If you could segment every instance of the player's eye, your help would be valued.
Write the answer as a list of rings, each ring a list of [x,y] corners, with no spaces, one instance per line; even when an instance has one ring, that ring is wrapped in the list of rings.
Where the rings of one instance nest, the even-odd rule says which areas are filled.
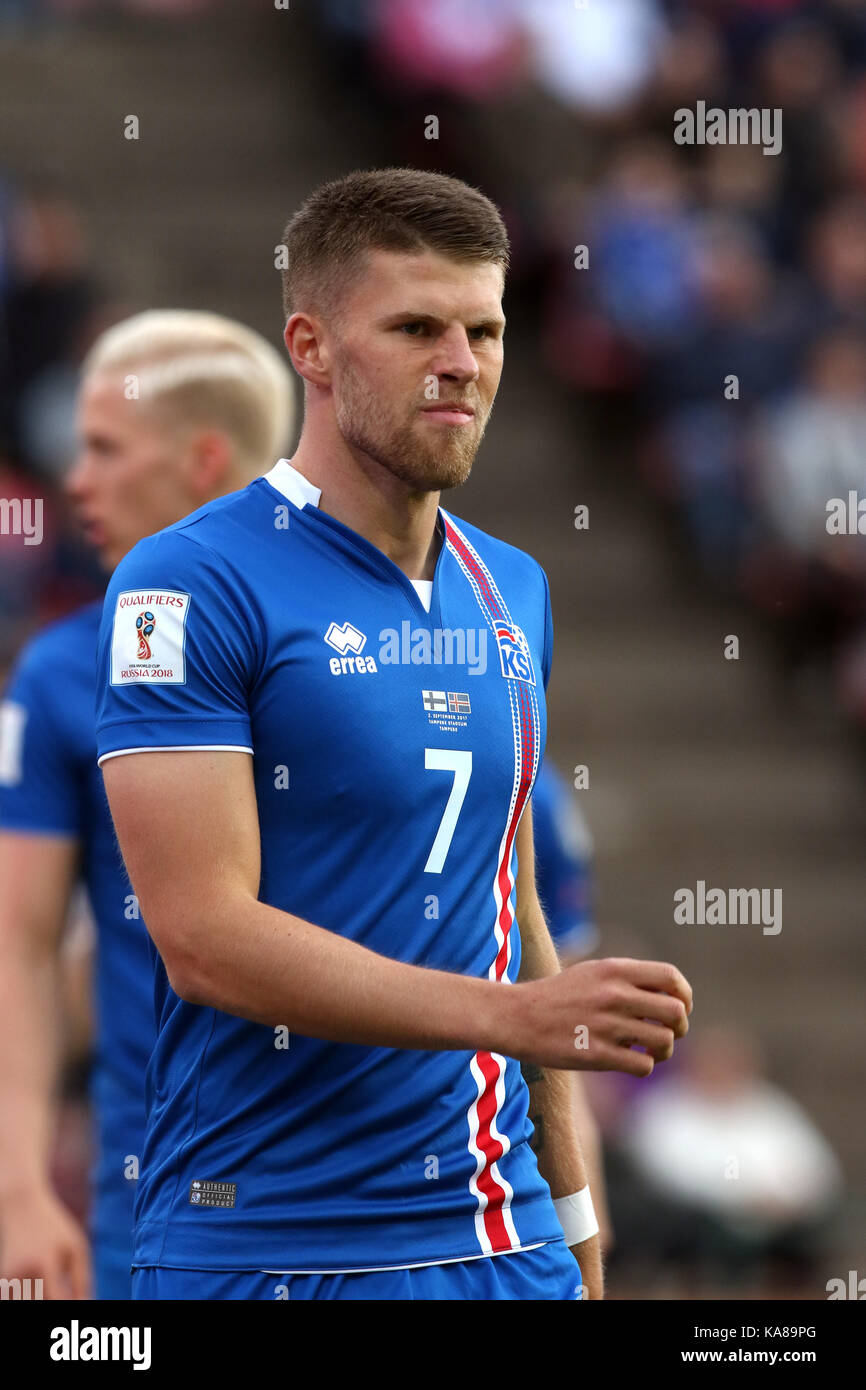
[[[411,331],[417,329],[423,331],[426,329],[426,325],[419,321],[401,325],[401,331],[409,333],[407,335],[415,337],[421,334]]]
[[[91,436],[85,438],[83,442],[84,448],[93,455],[100,457],[110,457],[115,451],[115,445],[110,439],[100,436]]]

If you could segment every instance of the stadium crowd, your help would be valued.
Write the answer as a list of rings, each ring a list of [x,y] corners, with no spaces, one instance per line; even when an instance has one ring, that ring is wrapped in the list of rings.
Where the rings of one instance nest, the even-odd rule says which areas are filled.
[[[543,0],[323,0],[313,15],[342,74],[384,109],[416,102],[452,116],[439,151],[456,174],[484,183],[506,211],[516,251],[512,293],[533,298],[540,351],[575,397],[629,422],[634,472],[674,515],[703,575],[764,613],[777,634],[783,670],[823,670],[839,706],[866,727],[866,547],[860,534],[828,532],[828,502],[866,492],[866,15],[851,1],[753,0],[736,3],[618,0],[574,14]],[[54,483],[69,453],[76,364],[105,319],[106,297],[89,270],[84,232],[74,206],[51,189],[18,190],[6,183],[0,190],[0,457],[5,497],[45,492],[47,544],[24,551],[0,537],[0,585],[8,654],[30,612],[43,616],[63,606],[57,583],[74,599],[91,594],[96,578],[52,501]],[[559,135],[574,141],[576,174],[549,180],[516,145],[515,166],[507,170],[474,138],[473,109],[542,98],[560,108]],[[675,145],[672,113],[701,99],[712,107],[783,110],[782,151],[767,155],[758,144]],[[189,4],[132,7],[184,16]],[[413,155],[394,121],[394,156]],[[588,248],[580,269],[570,248]],[[88,8],[57,6],[68,17]]]
[[[780,666],[785,675],[817,674],[838,708],[866,727],[866,547],[861,534],[828,529],[828,503],[866,493],[866,14],[853,0],[693,0],[624,0],[573,6],[538,0],[493,0],[463,7],[458,0],[325,0],[317,14],[339,52],[342,74],[386,104],[415,100],[448,117],[447,160],[457,174],[485,183],[508,211],[516,252],[514,289],[527,288],[541,308],[537,326],[546,362],[582,403],[628,423],[627,445],[638,481],[670,509],[702,576],[763,614],[777,638]],[[781,149],[773,154],[754,143],[675,144],[674,112],[700,102],[713,109],[782,110]],[[550,137],[567,141],[575,174],[548,179],[532,119],[533,142],[521,147],[518,115],[547,101],[559,109]],[[495,185],[501,160],[479,144],[472,110],[480,105],[498,107],[513,133],[517,165]]]

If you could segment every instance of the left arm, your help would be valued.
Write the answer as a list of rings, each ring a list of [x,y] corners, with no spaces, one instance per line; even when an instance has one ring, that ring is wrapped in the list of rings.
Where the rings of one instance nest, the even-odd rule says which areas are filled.
[[[549,1185],[553,1199],[569,1195],[587,1186],[588,1176],[578,1136],[578,1122],[574,1077],[568,1072],[539,1067],[523,1063],[523,1072],[530,1094],[530,1115],[536,1130],[535,1148],[539,1170]],[[560,973],[561,967],[543,915],[536,888],[531,804],[526,805],[515,837],[518,860],[517,911],[522,953],[519,981],[538,979]],[[579,1264],[589,1299],[596,1300],[604,1298],[599,1237],[595,1236],[570,1248]]]

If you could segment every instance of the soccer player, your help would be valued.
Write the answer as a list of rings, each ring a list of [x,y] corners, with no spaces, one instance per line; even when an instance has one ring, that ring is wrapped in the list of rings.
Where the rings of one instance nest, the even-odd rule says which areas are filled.
[[[133,1205],[144,1134],[144,1073],[155,1036],[152,963],[138,904],[120,860],[96,757],[95,664],[101,600],[44,630],[21,652],[3,704],[0,768],[0,1257],[6,1277],[40,1277],[45,1298],[87,1297],[91,1286],[88,1241],[51,1187],[49,1175],[56,969],[62,928],[75,881],[85,882],[97,928],[96,1040],[93,1094],[98,1130],[92,1230],[96,1294],[101,1298],[129,1298]],[[287,363],[260,336],[229,320],[205,313],[161,311],[142,314],[112,328],[97,341],[85,362],[79,402],[81,451],[67,479],[68,494],[104,564],[111,569],[139,539],[259,475],[285,441],[292,423],[292,385]]]
[[[158,1036],[148,1076],[151,1104],[136,1216],[134,1299],[567,1299],[603,1296],[595,1221],[572,1113],[571,1068],[600,1067],[647,1075],[686,1030],[691,988],[671,964],[593,960],[560,972],[535,889],[529,796],[545,740],[544,688],[550,672],[552,636],[547,580],[535,560],[444,511],[438,496],[467,478],[493,403],[502,367],[507,234],[497,209],[478,190],[435,172],[391,169],[357,172],[316,189],[285,228],[285,342],[306,396],[298,451],[251,485],[139,544],[118,567],[107,594],[99,640],[98,751],[119,842],[158,952]],[[533,1154],[524,1062],[543,1134]]]

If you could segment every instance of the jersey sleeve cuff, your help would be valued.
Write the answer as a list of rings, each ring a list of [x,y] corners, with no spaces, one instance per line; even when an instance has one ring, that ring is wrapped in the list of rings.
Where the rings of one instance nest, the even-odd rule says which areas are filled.
[[[246,720],[196,721],[170,721],[135,720],[112,723],[99,732],[97,761],[100,766],[110,758],[135,752],[152,751],[216,750],[253,752],[250,726]]]
[[[36,809],[31,813],[24,811],[5,812],[0,809],[0,832],[7,832],[11,834],[38,835],[57,838],[76,839],[81,836],[81,828],[78,824],[47,820],[44,814]]]

